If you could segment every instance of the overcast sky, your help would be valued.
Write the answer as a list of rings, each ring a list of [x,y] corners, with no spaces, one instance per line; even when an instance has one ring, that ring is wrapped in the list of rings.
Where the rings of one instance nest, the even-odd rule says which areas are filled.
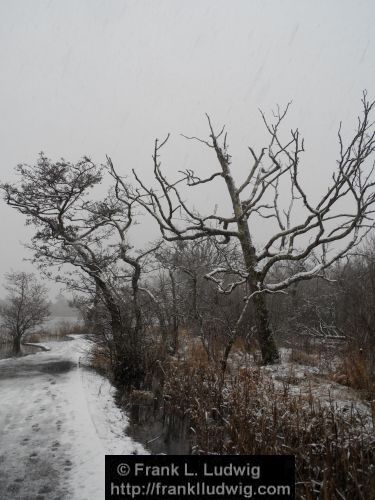
[[[14,166],[22,162],[33,163],[41,149],[52,159],[63,157],[75,162],[85,154],[100,164],[108,153],[123,175],[134,167],[147,177],[154,138],[171,132],[172,136],[163,157],[165,167],[171,175],[180,169],[193,166],[203,174],[212,168],[207,152],[183,139],[179,134],[208,136],[204,113],[208,111],[217,126],[227,124],[235,174],[242,178],[248,166],[247,146],[262,147],[265,137],[258,111],[259,107],[268,112],[278,103],[282,105],[293,99],[288,125],[300,128],[306,140],[305,179],[316,191],[323,188],[337,156],[337,128],[341,119],[349,134],[354,128],[363,89],[368,89],[370,99],[375,97],[375,2],[371,0],[259,0],[0,0],[0,107],[1,181],[11,180]],[[30,264],[23,262],[26,253],[21,243],[31,236],[31,228],[24,228],[24,219],[1,202],[0,232],[1,236],[0,283],[4,273],[12,269],[30,269]],[[207,193],[207,204],[211,199],[212,193]]]

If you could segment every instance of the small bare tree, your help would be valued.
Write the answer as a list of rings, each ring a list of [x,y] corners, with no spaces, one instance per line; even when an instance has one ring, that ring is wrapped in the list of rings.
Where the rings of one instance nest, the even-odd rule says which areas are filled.
[[[218,170],[202,179],[193,170],[185,170],[177,181],[169,181],[161,169],[160,152],[170,135],[163,142],[155,141],[153,157],[153,171],[159,190],[148,187],[133,170],[138,186],[132,193],[111,165],[111,172],[126,195],[138,201],[157,222],[166,241],[191,240],[213,237],[223,244],[234,238],[240,243],[243,259],[243,268],[221,266],[211,270],[207,275],[219,288],[222,293],[229,293],[241,284],[246,284],[247,290],[243,310],[233,331],[233,339],[246,318],[245,312],[250,301],[253,302],[257,335],[264,364],[278,362],[279,357],[270,325],[266,299],[266,293],[284,293],[287,287],[298,281],[324,276],[325,269],[344,256],[359,243],[372,223],[373,206],[375,202],[373,171],[373,155],[375,147],[374,126],[370,116],[375,104],[369,101],[365,92],[362,99],[362,111],[353,138],[345,146],[340,127],[338,134],[339,144],[339,156],[336,170],[326,191],[317,201],[313,201],[302,184],[300,173],[301,156],[304,151],[304,142],[298,130],[292,130],[287,139],[282,139],[281,128],[289,107],[274,113],[274,122],[269,122],[265,114],[261,113],[264,124],[269,137],[268,145],[257,152],[249,146],[252,163],[246,176],[239,184],[232,175],[231,156],[228,150],[227,135],[224,130],[216,132],[207,114],[210,133],[208,141],[193,136],[186,139],[200,141],[215,153],[219,166]],[[183,181],[190,187],[209,185],[220,178],[225,184],[233,212],[224,217],[214,212],[204,216],[188,206],[179,187]],[[264,221],[274,221],[273,235],[264,242],[255,242],[254,221],[257,217]],[[273,281],[270,271],[276,266],[299,261],[303,270],[288,275],[280,281]],[[229,274],[238,276],[229,286],[225,277]],[[282,203],[280,197],[286,192],[288,198]]]
[[[235,245],[218,245],[214,238],[203,238],[191,241],[177,241],[172,244],[165,245],[163,249],[156,254],[163,270],[168,270],[170,280],[171,296],[169,302],[178,319],[183,321],[195,335],[198,335],[209,358],[213,358],[213,352],[217,347],[218,343],[212,340],[229,341],[232,345],[231,333],[233,320],[236,316],[237,309],[233,303],[234,296],[220,296],[215,288],[213,288],[205,277],[214,268],[225,266],[234,267],[240,256]],[[180,294],[180,303],[176,308],[176,297]],[[228,316],[228,307],[231,311],[230,320]],[[230,282],[229,274],[226,279]]]
[[[0,308],[0,323],[12,339],[14,353],[19,354],[21,347],[21,341],[25,334],[29,333],[37,326],[43,323],[49,315],[49,307],[47,301],[47,290],[35,277],[32,273],[20,272],[12,272],[5,275],[7,283],[5,287],[8,292],[5,303]]]

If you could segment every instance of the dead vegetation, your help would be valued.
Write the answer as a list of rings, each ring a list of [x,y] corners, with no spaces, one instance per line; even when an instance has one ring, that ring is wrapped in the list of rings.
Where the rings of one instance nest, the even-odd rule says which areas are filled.
[[[321,401],[311,390],[295,394],[287,380],[282,384],[277,384],[270,375],[260,367],[244,367],[226,378],[225,385],[222,389],[217,367],[207,359],[202,350],[194,346],[183,361],[172,361],[168,366],[164,388],[165,410],[188,421],[193,452],[201,454],[292,454],[296,456],[297,470],[296,478],[298,499],[370,498],[375,486],[373,467],[375,456],[374,424],[369,413],[364,413],[354,405],[336,405],[334,401]]]
[[[60,321],[56,326],[48,328],[41,328],[30,334],[26,336],[26,341],[34,343],[43,342],[49,340],[63,340],[70,336],[69,335],[85,334],[88,332],[84,324],[78,323],[72,323],[68,321]]]
[[[208,116],[209,138],[197,140],[209,148],[216,160],[216,171],[204,178],[190,169],[176,171],[169,181],[160,155],[169,138],[154,143],[151,177],[144,181],[132,170],[133,180],[117,170],[109,156],[105,165],[97,165],[87,156],[75,164],[63,160],[54,162],[41,153],[35,165],[21,164],[15,170],[21,182],[0,184],[6,203],[25,216],[36,231],[29,246],[41,271],[74,291],[93,341],[91,364],[110,377],[130,404],[137,406],[161,404],[164,420],[179,419],[188,423],[193,453],[291,453],[296,455],[299,498],[368,498],[375,489],[373,473],[374,445],[370,405],[354,405],[354,394],[371,400],[374,396],[375,298],[375,238],[366,240],[373,226],[375,199],[374,167],[375,139],[373,116],[375,105],[364,92],[356,129],[347,143],[340,125],[338,133],[338,157],[329,183],[314,201],[303,181],[301,167],[305,144],[297,128],[286,135],[282,129],[289,107],[276,109],[270,122],[262,112],[267,139],[263,147],[249,147],[250,163],[241,178],[228,147],[226,128],[216,130]],[[148,214],[160,229],[160,240],[135,249],[130,237],[139,217]],[[219,199],[216,207],[193,207],[187,191],[212,186],[221,181],[228,204]],[[97,186],[109,180],[109,190],[99,200]],[[65,327],[55,335],[62,337],[74,333]],[[257,234],[255,220],[264,227],[264,234]],[[347,400],[340,399],[340,392],[346,392]],[[60,273],[66,264],[70,271]]]
[[[344,355],[339,364],[337,371],[332,376],[333,380],[339,383],[350,387],[358,391],[364,399],[371,400],[375,400],[375,372],[372,358],[372,353],[365,353],[362,348],[350,346],[345,350]]]
[[[297,364],[313,366],[317,366],[319,362],[316,355],[310,354],[299,349],[292,349],[290,357],[290,361]]]

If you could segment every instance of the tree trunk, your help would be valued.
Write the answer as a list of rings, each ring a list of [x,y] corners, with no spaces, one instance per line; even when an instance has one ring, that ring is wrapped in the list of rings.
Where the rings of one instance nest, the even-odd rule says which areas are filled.
[[[258,341],[262,356],[262,360],[264,364],[273,364],[279,362],[279,355],[273,336],[269,321],[269,315],[266,303],[266,298],[264,294],[258,294],[253,296],[254,311],[255,315],[257,334]]]
[[[138,285],[141,273],[141,268],[138,262],[128,259],[129,263],[132,263],[133,267],[132,285],[133,295],[133,307],[135,319],[135,323],[134,328],[132,332],[134,346],[140,341],[139,337],[141,333],[142,329],[142,315],[141,308],[139,302],[139,289]]]
[[[177,301],[176,284],[175,279],[172,271],[169,269],[169,274],[171,282],[172,300],[172,348],[174,353],[177,352],[178,347],[179,323],[178,310]]]
[[[258,280],[258,274],[256,271],[256,260],[255,249],[252,243],[247,222],[240,219],[238,225],[242,250],[246,267],[249,274],[248,281],[250,292],[254,294],[252,300],[254,307],[255,320],[256,326],[257,338],[261,352],[263,364],[273,364],[279,362],[279,354],[274,340],[273,333],[270,326],[269,319],[269,313],[267,307],[265,293],[255,293],[259,292],[261,284]]]
[[[230,353],[235,340],[235,336],[232,336],[228,341],[223,352],[222,357],[220,361],[221,368],[220,375],[220,392],[222,391],[224,384],[225,379],[225,375],[227,368],[229,355]]]
[[[97,287],[101,290],[105,304],[110,315],[111,321],[110,321],[113,338],[116,346],[120,346],[121,341],[123,332],[121,315],[119,307],[116,302],[107,286],[105,282],[97,278],[95,280]]]
[[[13,339],[13,353],[17,355],[20,353],[21,349],[21,337],[17,336],[16,335]]]
[[[229,157],[225,157],[217,144],[215,139],[214,146],[223,171],[224,177],[231,199],[234,213],[238,230],[238,235],[248,276],[248,282],[251,294],[260,290],[259,276],[257,272],[257,260],[256,251],[252,241],[247,218],[244,212],[239,192],[236,188],[232,177],[230,173],[230,161]],[[262,356],[262,360],[264,364],[270,364],[279,362],[279,356],[278,352],[269,323],[269,315],[264,294],[260,293],[256,293],[252,299],[254,307],[257,336]]]

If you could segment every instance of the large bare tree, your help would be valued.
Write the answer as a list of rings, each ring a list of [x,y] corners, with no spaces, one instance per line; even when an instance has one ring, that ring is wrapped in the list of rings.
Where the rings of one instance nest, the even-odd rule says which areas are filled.
[[[0,308],[0,324],[5,330],[11,338],[13,342],[13,351],[18,354],[21,348],[21,341],[23,337],[37,326],[43,323],[49,315],[49,307],[47,301],[47,290],[36,278],[32,273],[20,272],[11,272],[6,275],[6,285],[5,287],[8,292],[5,303]]]
[[[246,284],[247,290],[243,310],[232,333],[233,338],[247,316],[245,313],[249,303],[253,302],[257,335],[264,363],[278,362],[279,357],[270,325],[266,299],[268,293],[283,293],[287,287],[298,281],[324,276],[324,270],[355,247],[372,224],[372,216],[375,199],[373,179],[374,127],[371,117],[374,106],[365,92],[362,99],[362,113],[353,136],[348,142],[344,141],[340,126],[338,134],[339,156],[330,182],[319,199],[312,199],[303,185],[300,169],[304,143],[298,130],[292,130],[287,138],[281,129],[289,107],[275,112],[271,122],[264,113],[260,113],[269,138],[267,145],[258,151],[249,146],[251,164],[245,178],[239,182],[233,177],[231,157],[224,128],[217,133],[207,115],[210,134],[207,140],[194,137],[186,137],[201,142],[215,154],[218,162],[218,170],[203,178],[191,170],[182,171],[182,177],[173,181],[168,180],[161,167],[160,152],[170,135],[163,141],[156,140],[153,155],[153,172],[158,188],[150,187],[134,172],[138,187],[130,192],[129,188],[110,164],[110,169],[118,184],[118,188],[138,202],[157,222],[166,241],[191,240],[212,237],[224,244],[234,237],[242,248],[243,264],[241,268],[222,266],[211,270],[207,275],[223,293],[229,293],[240,284]],[[214,212],[203,215],[189,206],[180,187],[182,182],[192,188],[203,185],[210,186],[219,179],[224,181],[232,209],[226,216]],[[276,223],[271,236],[264,242],[255,240],[254,222],[257,217],[265,222],[272,221]],[[294,272],[279,281],[273,281],[270,271],[275,267],[299,261],[299,272]],[[228,284],[225,278],[229,273],[239,278]],[[288,266],[294,270],[298,266]]]

